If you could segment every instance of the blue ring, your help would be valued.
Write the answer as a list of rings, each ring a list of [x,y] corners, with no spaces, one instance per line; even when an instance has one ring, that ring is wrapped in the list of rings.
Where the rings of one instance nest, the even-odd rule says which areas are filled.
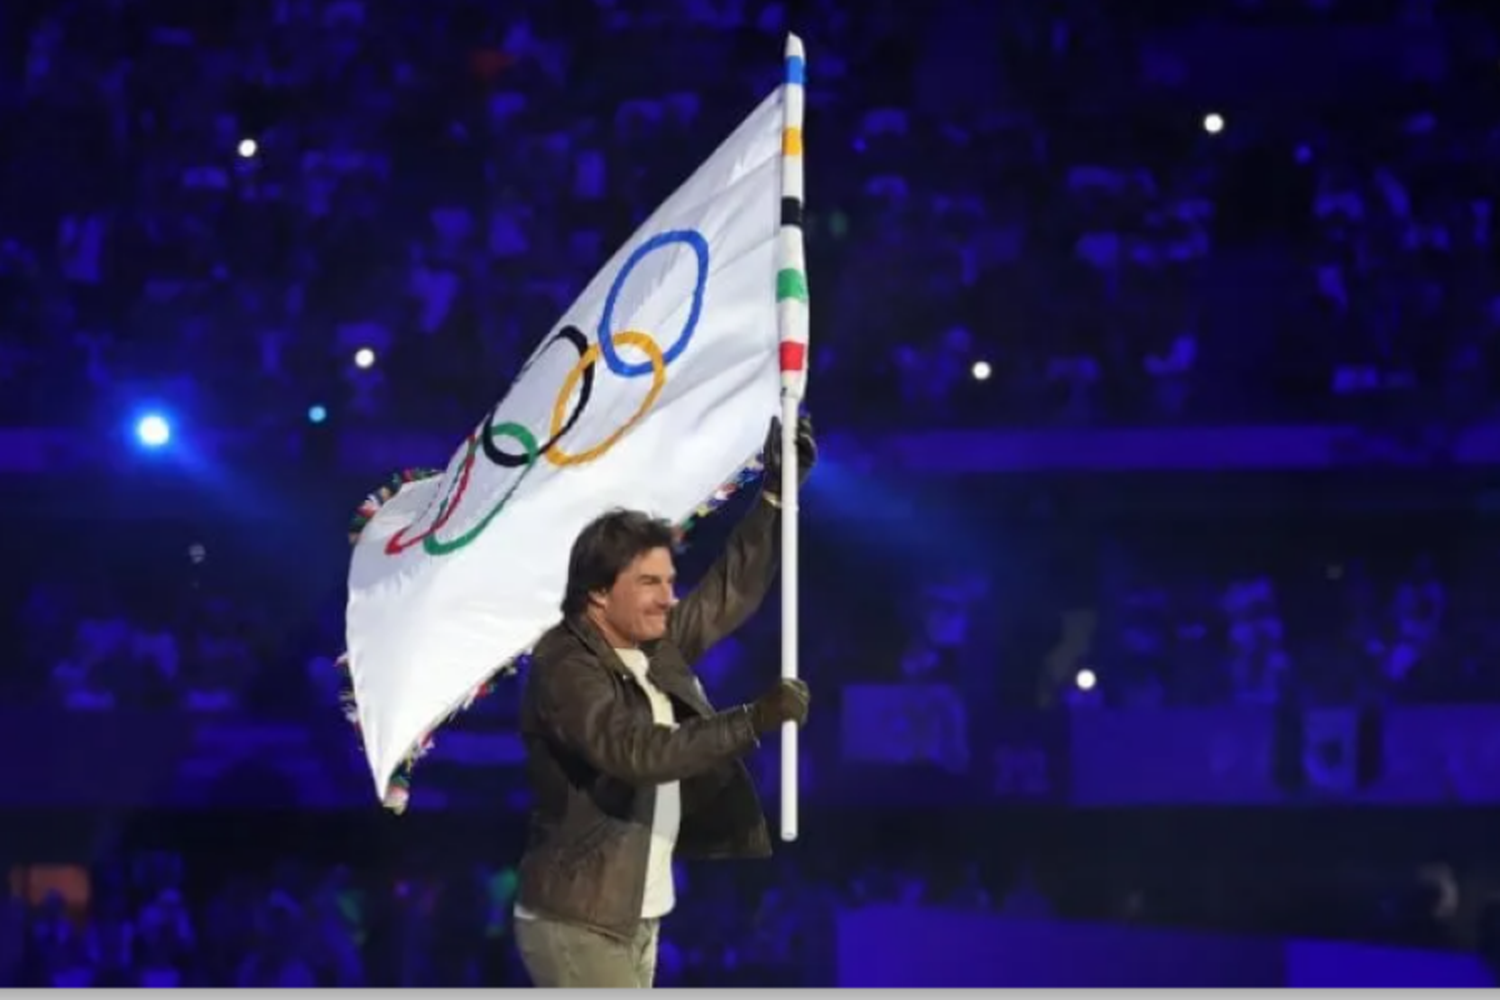
[[[649,361],[630,364],[621,358],[613,342],[612,322],[614,309],[625,282],[636,265],[651,252],[676,243],[685,244],[693,249],[697,262],[697,270],[690,311],[678,338],[662,355],[664,364],[671,364],[690,344],[701,316],[706,285],[709,274],[709,248],[706,240],[697,230],[671,230],[653,236],[634,250],[618,272],[608,292],[598,326],[598,340],[602,356],[608,368],[616,375],[629,378],[650,374],[654,368]]]

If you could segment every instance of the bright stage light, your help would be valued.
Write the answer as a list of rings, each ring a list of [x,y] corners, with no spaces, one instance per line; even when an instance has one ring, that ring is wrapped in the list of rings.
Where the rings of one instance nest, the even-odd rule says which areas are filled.
[[[157,448],[169,443],[171,436],[171,427],[168,421],[162,416],[158,414],[148,414],[140,419],[136,426],[136,436],[141,444],[149,448]]]

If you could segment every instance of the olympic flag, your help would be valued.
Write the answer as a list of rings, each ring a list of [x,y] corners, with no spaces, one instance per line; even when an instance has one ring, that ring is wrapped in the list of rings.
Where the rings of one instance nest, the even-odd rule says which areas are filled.
[[[788,44],[786,84],[771,94],[617,252],[526,362],[510,390],[469,433],[441,472],[411,475],[366,502],[352,557],[346,618],[347,658],[355,717],[378,793],[393,808],[405,805],[403,769],[425,749],[435,728],[527,649],[558,618],[570,546],[584,524],[611,507],[639,508],[685,524],[721,500],[759,466],[754,459],[789,387],[800,399],[807,336],[801,231],[801,47],[794,38]]]

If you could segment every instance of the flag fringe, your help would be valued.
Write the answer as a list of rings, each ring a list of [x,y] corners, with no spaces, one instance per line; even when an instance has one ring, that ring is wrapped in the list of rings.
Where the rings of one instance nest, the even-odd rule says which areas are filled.
[[[435,731],[494,690],[499,679],[518,675],[528,654],[524,652],[503,665],[450,709],[422,735],[397,768],[382,797],[382,806],[399,815],[405,811],[410,801],[411,775],[416,763],[433,750]],[[680,551],[692,529],[730,502],[735,496],[759,480],[764,472],[763,453],[758,452],[713,492],[676,526],[674,536]],[[420,468],[401,470],[365,497],[351,520],[349,535],[351,546],[356,543],[364,528],[381,508],[407,484],[442,475],[442,470]],[[342,672],[340,703],[343,714],[362,742],[362,735],[349,655],[346,651],[335,662]]]
[[[407,484],[442,475],[442,470],[423,468],[404,469],[394,474],[384,483],[371,492],[359,506],[351,519],[349,530],[349,539],[351,546],[356,544],[360,535],[382,506],[391,499]]]

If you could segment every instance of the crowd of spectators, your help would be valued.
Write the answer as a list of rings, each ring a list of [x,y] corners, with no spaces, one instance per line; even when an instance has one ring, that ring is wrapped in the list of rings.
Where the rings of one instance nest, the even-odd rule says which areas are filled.
[[[517,877],[513,869],[487,863],[403,864],[396,870],[373,871],[290,857],[245,872],[207,874],[177,852],[128,853],[97,866],[21,866],[12,872],[9,897],[0,901],[0,986],[102,986],[377,987],[525,985],[509,938]],[[677,871],[683,899],[671,922],[659,957],[658,982],[665,986],[803,984],[809,965],[829,960],[833,913],[837,907],[904,901],[1008,911],[1040,918],[1052,910],[1033,883],[1023,877],[995,901],[975,865],[863,868],[839,877],[811,877],[792,860],[771,865],[691,867]]]
[[[1437,0],[1240,0],[1142,7],[1081,0],[1015,7],[961,3],[841,5],[830,0],[680,0],[647,6],[604,0],[204,3],[126,0],[24,0],[0,11],[0,200],[0,415],[9,423],[62,426],[115,419],[131,401],[157,396],[218,426],[296,425],[315,403],[339,419],[449,430],[468,426],[613,249],[778,79],[781,34],[797,29],[810,49],[811,251],[821,412],[851,427],[890,422],[1017,424],[1286,420],[1413,411],[1452,423],[1485,413],[1499,309],[1490,258],[1497,131],[1484,109],[1495,90],[1496,33],[1480,12]],[[359,347],[378,358],[368,369],[350,363]]]
[[[879,523],[814,524],[805,549],[802,584],[810,595],[803,653],[809,673],[826,689],[858,683],[958,683],[977,699],[971,705],[1102,707],[1272,705],[1291,699],[1308,706],[1500,701],[1500,683],[1486,666],[1500,654],[1499,610],[1488,582],[1496,541],[1442,516],[1392,513],[1352,528],[1332,517],[1298,524],[1276,514],[1226,522],[1220,517],[1163,518],[1096,532],[1067,522],[1004,521],[984,538],[897,546]],[[67,562],[22,581],[14,603],[16,666],[5,678],[8,699],[81,711],[179,707],[191,712],[335,717],[344,675],[333,661],[342,648],[341,551],[334,545],[327,565],[303,564],[305,576],[326,578],[321,600],[296,600],[247,576],[237,555],[151,543],[93,576],[79,577]],[[780,654],[777,610],[771,605],[697,666],[715,700],[728,705],[754,696]],[[82,534],[81,550],[103,550],[117,534],[107,526],[85,532],[66,521],[52,530]],[[686,579],[718,543],[709,537],[685,556]],[[987,500],[976,495],[971,521],[985,516]],[[1086,691],[1077,686],[1081,674],[1097,681]]]
[[[1500,697],[1500,685],[1491,666],[1500,648],[1492,590],[1487,583],[1493,547],[1474,540],[1438,554],[1411,535],[1397,543],[1338,549],[1304,537],[1269,537],[1250,531],[1235,541],[1206,538],[1190,545],[1190,533],[1168,545],[1122,547],[1106,555],[1099,603],[1064,613],[1060,639],[1048,655],[1046,681],[1063,683],[1072,704],[1205,706],[1220,704],[1331,706],[1491,702]],[[1090,692],[1076,689],[1076,674],[1088,669],[1101,680]],[[1397,531],[1393,521],[1377,530]]]
[[[8,893],[0,893],[0,987],[461,987],[526,985],[510,937],[517,874],[506,865],[464,856],[360,868],[292,852],[242,868],[211,857],[196,850],[127,850],[91,864],[23,864],[11,868]],[[1428,946],[1464,943],[1453,923],[1460,886],[1448,866],[1362,866],[1310,880],[1283,867],[1221,880],[1232,891],[1206,892],[1196,871],[1132,863],[1085,866],[993,844],[988,852],[912,844],[896,851],[849,850],[809,848],[761,864],[679,866],[680,904],[664,927],[656,981],[665,986],[786,986],[834,983],[835,917],[840,910],[890,904],[923,905],[1037,921],[1059,917],[1150,924],[1167,920],[1238,932],[1287,927],[1288,892],[1298,893],[1295,926],[1304,933]],[[1332,907],[1326,890],[1337,885],[1342,899]]]
[[[838,549],[810,548],[829,575],[805,632],[808,670],[843,683],[957,684],[969,694],[968,705],[1090,709],[1240,705],[1357,706],[1484,703],[1500,701],[1500,682],[1491,666],[1500,654],[1500,611],[1488,579],[1497,553],[1494,538],[1446,517],[1390,513],[1353,528],[1326,518],[1300,523],[1279,514],[1227,520],[1213,515],[1162,517],[1099,532],[1071,523],[1008,522],[995,540],[978,543],[987,558],[954,560],[961,568],[945,568],[919,545],[916,558],[867,559],[881,535]],[[706,668],[720,684],[777,656],[775,618],[767,616]]]

